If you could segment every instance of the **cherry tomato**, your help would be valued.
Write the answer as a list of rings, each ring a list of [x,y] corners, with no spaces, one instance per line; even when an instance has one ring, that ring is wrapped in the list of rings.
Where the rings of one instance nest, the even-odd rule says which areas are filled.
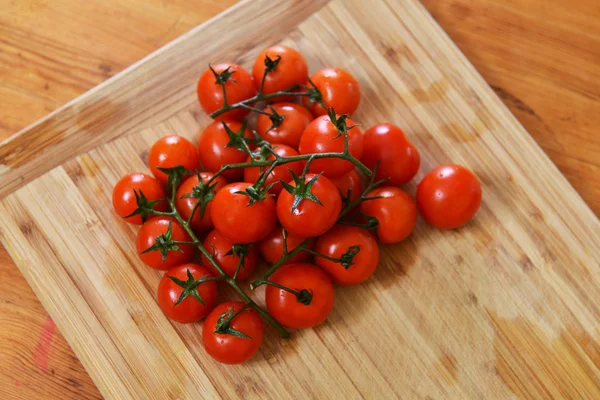
[[[197,173],[186,179],[179,187],[176,194],[176,208],[184,220],[188,220],[193,210],[195,209],[191,224],[192,229],[199,231],[205,231],[209,230],[213,227],[210,215],[212,206],[212,200],[207,201],[202,214],[201,206],[197,205],[201,199],[194,197],[184,197],[190,194],[195,194],[194,187],[198,191],[207,190],[207,196],[213,196],[228,183],[224,178],[218,176],[212,184],[214,184],[213,189],[208,194],[208,188],[202,189]],[[202,172],[198,174],[204,183],[208,182],[215,174],[208,172]]]
[[[380,161],[376,175],[376,180],[391,178],[385,183],[391,185],[402,185],[410,181],[416,174],[420,166],[420,156],[418,151],[407,139],[403,131],[398,127],[390,123],[381,123],[372,127],[365,132],[364,141],[364,147],[362,161],[369,169],[373,170],[377,162]]]
[[[213,254],[213,257],[226,274],[233,278],[240,259],[239,253],[233,253],[228,255],[228,253],[233,251],[234,243],[221,234],[218,230],[213,230],[208,234],[203,243],[204,247],[209,253]],[[241,281],[246,280],[253,272],[259,259],[259,251],[257,245],[250,245],[247,253],[244,257],[244,261],[236,278]],[[220,274],[208,259],[202,254],[202,262],[210,271],[215,276],[219,276]]]
[[[273,264],[283,257],[283,227],[277,226],[269,235],[258,244],[260,253],[267,262]],[[286,241],[288,252],[290,252],[301,244],[306,239],[304,238],[288,232]],[[311,255],[303,251],[295,255],[286,262],[289,263],[294,263],[308,260]],[[308,242],[307,247],[312,250],[315,246],[315,240]]]
[[[368,197],[382,197],[365,201],[360,206],[360,211],[369,216],[377,218],[379,222],[376,232],[379,239],[382,243],[395,243],[405,239],[413,231],[416,224],[417,216],[417,211],[415,203],[411,196],[407,193],[400,189],[395,187],[381,187],[373,190],[366,195]]]
[[[343,198],[347,199],[350,193],[350,201],[354,201],[358,199],[361,195],[363,190],[363,185],[361,180],[355,169],[338,178],[331,178],[332,183],[338,188],[342,197]]]
[[[207,316],[216,305],[217,299],[217,285],[216,281],[208,281],[200,284],[195,288],[196,292],[203,301],[204,304],[197,300],[192,293],[176,304],[181,297],[184,287],[174,282],[171,277],[183,282],[190,283],[205,276],[209,278],[212,276],[207,269],[200,265],[196,264],[184,264],[168,270],[161,279],[158,288],[158,304],[165,315],[169,318],[180,323],[189,323],[196,322]],[[190,281],[188,274],[191,274],[192,280]]]
[[[265,77],[263,89],[263,94],[269,94],[288,89],[295,85],[306,84],[308,76],[308,67],[304,59],[300,53],[294,49],[280,45],[275,45],[263,51],[257,58],[253,67],[253,75],[255,88],[259,90],[265,70],[265,59],[267,56],[274,61],[279,57],[280,59],[276,68]],[[278,98],[280,100],[283,96]]]
[[[234,104],[249,99],[256,95],[256,90],[251,76],[246,69],[238,64],[224,64],[213,65],[212,68],[218,75],[227,70],[232,74],[225,84],[225,90],[228,104]],[[206,113],[210,114],[222,108],[224,104],[222,86],[217,83],[217,79],[209,67],[201,76],[197,85],[197,94],[201,106]],[[242,120],[250,111],[240,108],[235,110],[227,111],[215,119]]]
[[[143,194],[148,201],[153,201],[165,199],[165,193],[159,181],[154,178],[142,173],[130,173],[121,178],[113,188],[112,197],[112,203],[116,213],[130,223],[141,225],[143,222],[141,215],[135,215],[125,218],[133,213],[138,208],[135,191],[139,195]],[[167,204],[165,200],[154,205],[153,209],[159,211],[165,211]]]
[[[159,216],[151,219],[144,223],[138,232],[136,242],[136,249],[142,261],[147,265],[153,268],[163,270],[167,270],[175,266],[189,262],[193,256],[194,248],[192,245],[178,245],[181,251],[169,250],[164,261],[161,254],[160,250],[154,250],[141,254],[156,243],[156,237],[163,236],[168,230],[170,224],[171,226],[171,241],[190,242],[191,238],[181,225],[172,218]]]
[[[200,137],[198,149],[200,160],[205,169],[211,172],[217,172],[223,165],[241,163],[245,162],[248,154],[234,147],[226,147],[231,142],[224,124],[234,133],[240,133],[243,125],[239,121],[225,120],[223,121],[215,121],[206,127]],[[241,178],[243,173],[243,169],[232,169],[224,172],[221,176],[231,180],[236,180]],[[244,131],[244,138],[253,138],[251,131],[247,127]]]
[[[314,237],[322,234],[332,227],[335,223],[342,209],[342,203],[340,194],[338,190],[330,180],[324,176],[320,176],[314,182],[310,188],[310,193],[316,197],[322,204],[316,202],[306,198],[302,199],[296,208],[292,210],[295,196],[284,189],[280,194],[277,201],[277,216],[282,226],[291,234],[303,237]],[[309,182],[318,175],[313,174],[306,174],[304,182]],[[288,182],[292,187],[296,187],[295,181]]]
[[[337,114],[348,114],[352,115],[358,107],[360,100],[360,84],[351,74],[344,70],[337,68],[325,68],[318,71],[311,76],[311,81],[321,93],[323,101],[326,107],[326,110],[317,102],[313,102],[309,107],[314,116],[319,116],[327,114],[327,109],[332,106]],[[305,97],[305,105],[309,102]]]
[[[298,161],[280,165],[274,168],[273,170],[268,176],[263,187],[266,187],[274,183],[282,181],[286,182],[292,179],[292,175],[290,171],[294,171],[297,175],[301,174],[303,167],[303,161]],[[244,181],[251,183],[256,182],[263,171],[268,170],[269,167],[251,167],[244,169]],[[275,153],[282,157],[298,156],[298,152],[291,147],[277,144],[272,146]],[[282,188],[281,184],[276,184],[268,191],[276,196],[281,192]],[[257,157],[260,159],[265,160],[275,160],[275,156],[270,152],[268,157]],[[251,162],[250,157],[248,157],[246,161]]]
[[[417,188],[416,199],[419,212],[428,223],[440,229],[454,229],[467,223],[475,214],[479,208],[482,197],[481,186],[476,176],[469,170],[459,165],[447,164],[438,167],[430,171],[419,184]]]
[[[284,144],[294,148],[298,148],[302,134],[307,126],[313,119],[312,114],[304,107],[298,104],[285,102],[283,103],[276,103],[271,106],[282,119],[274,123],[269,116],[262,114],[259,115],[257,123],[257,131],[262,138],[272,143]],[[268,107],[263,110],[272,114],[272,109]]]
[[[240,192],[247,190],[252,184],[244,182],[239,182],[227,185],[217,193],[214,199],[211,214],[212,221],[216,229],[222,234],[234,243],[243,244],[258,242],[267,236],[276,225],[276,216],[275,203],[272,197],[268,196],[263,199],[252,202],[250,197]]]
[[[312,264],[306,263],[285,264],[271,276],[270,280],[277,284],[291,289],[297,292],[300,296],[274,286],[268,285],[265,292],[266,304],[269,313],[280,323],[289,328],[308,328],[313,327],[324,322],[331,312],[334,304],[334,288],[331,280],[324,271]]]
[[[168,184],[168,175],[157,168],[171,168],[179,166],[183,166],[187,170],[191,172],[198,170],[199,166],[199,161],[197,149],[190,141],[185,138],[174,135],[161,138],[151,147],[148,157],[148,165],[154,176],[165,186]]]
[[[264,327],[263,322],[258,312],[251,308],[246,309],[232,319],[228,327],[223,327],[223,333],[217,331],[220,319],[226,319],[229,313],[236,313],[246,304],[242,302],[227,302],[219,305],[209,314],[204,323],[202,331],[202,337],[207,353],[217,361],[226,364],[237,364],[245,362],[254,356],[258,350],[262,342],[264,334]],[[241,337],[240,333],[247,337]],[[228,330],[234,333],[227,333]]]
[[[379,262],[379,250],[376,238],[368,231],[364,229],[352,226],[341,225],[337,225],[317,239],[316,252],[332,258],[341,259],[348,265],[347,267],[341,262],[336,262],[320,257],[315,257],[316,264],[327,272],[334,282],[343,285],[354,285],[362,282],[369,278],[374,272]],[[347,259],[343,258],[348,255]]]
[[[299,149],[300,154],[307,154],[333,152],[344,152],[344,137],[332,122],[329,116],[325,115],[317,118],[310,123],[306,128],[301,138]],[[317,159],[312,162],[309,167],[309,171],[315,173],[323,172],[325,176],[332,178],[340,177],[354,169],[354,164],[349,161],[336,158],[328,158],[324,159]],[[351,120],[347,118],[346,122],[348,127],[355,126],[348,130],[348,141],[350,153],[359,160],[363,154],[363,136],[359,127]]]

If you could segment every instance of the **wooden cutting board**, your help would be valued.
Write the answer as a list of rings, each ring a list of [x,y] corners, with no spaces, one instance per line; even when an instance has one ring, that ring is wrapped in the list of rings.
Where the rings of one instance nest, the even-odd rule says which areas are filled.
[[[390,1],[326,0],[255,0],[242,3],[186,35],[0,145],[0,239],[106,398],[364,398],[499,398],[600,397],[599,299],[600,223],[550,161],[416,0]],[[383,247],[382,263],[372,280],[358,287],[337,289],[336,308],[326,325],[294,333],[292,340],[281,340],[270,328],[260,353],[249,363],[239,366],[218,365],[205,355],[200,338],[200,325],[184,326],[168,322],[154,302],[160,274],[138,262],[133,243],[136,231],[113,214],[109,200],[113,184],[127,171],[147,171],[144,161],[149,147],[161,135],[176,133],[197,140],[198,131],[209,122],[195,99],[195,81],[208,62],[235,61],[249,66],[259,50],[278,41],[300,49],[313,70],[331,65],[349,69],[361,82],[364,95],[355,119],[365,126],[389,120],[403,127],[422,154],[423,164],[416,182],[431,168],[443,162],[462,163],[475,171],[482,181],[485,201],[475,220],[463,229],[441,233],[420,221],[413,236],[403,243]]]

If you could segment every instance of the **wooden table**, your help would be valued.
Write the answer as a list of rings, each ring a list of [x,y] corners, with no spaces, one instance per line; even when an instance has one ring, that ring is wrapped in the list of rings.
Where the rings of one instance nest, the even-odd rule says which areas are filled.
[[[424,4],[598,215],[600,211],[600,115],[597,111],[600,97],[600,6],[593,0],[554,1],[536,0],[498,2],[487,0],[473,4],[466,0],[423,0]],[[107,1],[39,0],[4,1],[0,10],[0,138],[6,137],[121,70],[135,61],[227,7],[236,1],[198,0],[194,2],[150,0]],[[100,398],[98,391],[4,250],[0,248],[0,398]]]

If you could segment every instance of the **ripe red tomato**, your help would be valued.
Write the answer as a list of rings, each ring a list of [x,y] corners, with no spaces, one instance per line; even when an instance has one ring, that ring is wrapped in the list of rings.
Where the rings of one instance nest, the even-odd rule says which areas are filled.
[[[282,181],[287,182],[292,179],[292,175],[290,171],[294,171],[297,175],[301,174],[303,167],[303,161],[298,161],[280,165],[274,168],[267,178],[263,187],[266,187],[274,183]],[[259,178],[261,173],[270,167],[250,167],[244,169],[244,182],[255,183]],[[298,156],[298,152],[294,149],[286,145],[281,145],[277,144],[272,146],[275,153],[282,157]],[[276,196],[281,192],[282,188],[281,184],[276,184],[268,191]],[[266,160],[275,160],[275,156],[270,152]],[[246,161],[251,162],[250,157],[248,157]]]
[[[379,262],[379,248],[375,237],[368,231],[364,229],[352,226],[341,225],[337,225],[317,239],[316,252],[332,258],[340,258],[344,259],[344,255],[355,254],[346,260],[348,268],[341,262],[335,262],[319,257],[315,257],[316,264],[327,272],[334,282],[343,285],[354,285],[362,282],[369,278],[374,272]],[[353,246],[358,246],[358,248],[353,248]]]
[[[265,292],[267,310],[279,323],[289,328],[308,328],[313,327],[324,322],[331,312],[334,304],[334,289],[331,280],[326,273],[316,266],[308,263],[285,264],[271,276],[270,280],[277,284],[299,292],[304,298],[308,295],[309,300],[304,303],[300,301],[298,296],[283,289],[268,285]]]
[[[136,249],[142,261],[147,265],[153,268],[163,270],[167,270],[175,266],[189,262],[193,256],[194,248],[192,245],[179,245],[181,251],[169,250],[164,261],[160,250],[154,250],[141,254],[156,243],[156,237],[163,236],[168,230],[170,224],[171,226],[171,237],[172,241],[190,242],[191,238],[181,225],[177,221],[172,218],[159,216],[151,219],[144,223],[138,232],[136,242]]]
[[[260,253],[267,262],[273,264],[283,257],[283,227],[277,226],[269,235],[258,244]],[[288,252],[290,252],[301,244],[306,239],[304,238],[288,232],[286,241]],[[293,256],[287,263],[295,263],[308,260],[311,255],[303,251]],[[315,240],[308,242],[307,247],[312,250],[315,246]]]
[[[314,119],[306,128],[301,138],[299,149],[300,154],[307,154],[333,152],[338,152],[340,153],[344,151],[344,137],[332,122],[329,116],[325,115]],[[355,168],[354,164],[349,161],[336,158],[327,158],[325,159],[317,159],[312,162],[309,167],[309,171],[315,173],[323,172],[325,176],[332,178],[340,177],[349,172]],[[350,153],[359,160],[363,154],[363,136],[359,127],[351,120],[347,118],[346,122],[348,127],[355,126],[348,130],[349,146]]]
[[[333,184],[337,187],[341,194],[342,198],[348,198],[348,194],[350,194],[350,201],[354,201],[358,199],[361,195],[363,190],[363,185],[361,180],[355,169],[351,171],[344,175],[338,178],[332,178],[331,180]]]
[[[200,199],[196,197],[184,197],[197,192],[200,196],[205,190],[207,194],[210,190],[204,185],[200,185],[197,173],[186,179],[179,187],[176,194],[176,209],[184,220],[188,220],[193,210],[196,209],[190,224],[193,230],[202,231],[207,231],[213,227],[210,215],[213,201],[209,200],[205,205],[203,215],[201,208],[198,204]],[[225,178],[217,177],[214,182],[214,187],[210,192],[213,196],[228,183]],[[215,174],[208,172],[202,172],[199,175],[205,185]]]
[[[372,127],[365,132],[364,141],[364,147],[362,161],[369,169],[373,170],[378,160],[380,163],[376,175],[377,180],[383,179],[389,177],[390,179],[385,183],[391,185],[402,185],[410,181],[416,174],[420,166],[420,156],[418,151],[407,139],[403,131],[398,127],[390,123],[381,123]]]
[[[298,148],[302,134],[307,126],[313,119],[312,114],[303,106],[293,103],[286,102],[273,104],[272,107],[282,119],[281,122],[274,124],[268,115],[260,114],[257,121],[257,131],[262,138],[272,143],[278,143],[287,145],[294,148]],[[268,107],[263,111],[271,113],[271,109]]]
[[[348,114],[352,115],[358,107],[360,100],[360,84],[351,74],[344,70],[337,68],[325,68],[318,71],[311,76],[311,80],[321,93],[323,101],[326,107],[326,110],[317,102],[313,102],[309,108],[314,116],[319,116],[327,114],[327,109],[332,106],[337,114]],[[309,99],[304,99],[306,105]]]
[[[264,327],[263,322],[258,312],[251,308],[248,308],[244,310],[230,321],[229,326],[223,327],[219,327],[220,320],[225,320],[228,315],[232,315],[244,307],[245,303],[241,302],[227,302],[219,305],[209,314],[204,323],[202,331],[202,337],[207,353],[216,360],[222,363],[229,364],[237,364],[245,362],[254,356],[260,347],[264,334]],[[221,328],[222,333],[217,330]]]
[[[210,278],[212,276],[207,269],[200,265],[196,264],[184,264],[168,270],[161,279],[158,288],[158,304],[165,315],[169,318],[180,323],[189,323],[196,322],[207,316],[211,310],[215,307],[217,300],[217,285],[216,281],[208,281],[200,284],[194,289],[188,286],[194,281],[206,276]],[[178,302],[185,288],[191,291],[182,301]],[[187,283],[183,287],[179,284],[174,282],[171,278],[175,278],[180,283]],[[198,295],[204,303],[203,305],[195,296]],[[188,278],[191,273],[192,279]]]
[[[165,186],[168,184],[168,175],[156,168],[171,168],[179,166],[183,166],[187,170],[191,172],[197,171],[199,167],[199,161],[197,149],[188,139],[174,135],[161,138],[152,146],[148,155],[148,165],[154,176]]]
[[[338,190],[329,179],[324,176],[319,176],[314,182],[310,188],[307,188],[322,204],[316,202],[309,199],[302,199],[296,208],[292,211],[295,196],[284,189],[280,194],[277,201],[277,216],[281,224],[289,233],[303,237],[314,237],[322,234],[332,227],[335,223],[342,209],[342,203],[340,194]],[[318,176],[314,174],[307,174],[304,180],[304,184],[309,182],[314,178]],[[288,183],[293,187],[297,187],[296,182],[292,181]]]
[[[251,198],[241,192],[252,186],[250,183],[242,182],[227,185],[217,193],[214,199],[212,207],[211,216],[215,228],[222,234],[234,243],[243,244],[258,242],[267,236],[276,225],[276,219],[275,201],[269,196],[250,204]]]
[[[121,178],[113,188],[112,197],[112,203],[116,213],[130,223],[141,225],[143,220],[141,215],[135,215],[125,218],[135,212],[138,207],[136,199],[136,191],[140,196],[143,192],[143,196],[149,201],[164,200],[166,195],[159,181],[154,178],[142,173],[130,173]],[[165,211],[167,205],[166,200],[155,204],[152,208],[158,211]]]
[[[229,68],[230,77],[225,84],[225,89],[227,100],[230,105],[249,99],[256,95],[256,90],[251,76],[246,69],[239,65],[226,63],[212,66],[214,71],[220,74]],[[201,76],[197,85],[197,94],[201,106],[206,113],[210,114],[222,108],[224,104],[222,86],[218,83],[214,74],[209,67]],[[250,111],[240,108],[221,114],[217,119],[242,120]]]
[[[227,147],[230,141],[227,131],[223,125],[225,123],[232,132],[239,133],[243,125],[239,121],[225,120],[223,121],[216,121],[207,126],[202,133],[199,139],[198,152],[200,156],[200,160],[205,169],[211,172],[217,172],[223,165],[241,163],[245,162],[248,154],[234,147]],[[232,169],[224,172],[221,176],[231,180],[236,180],[241,178],[243,173],[243,169]],[[253,138],[250,130],[247,127],[244,131],[244,138]]]
[[[381,187],[373,190],[366,195],[368,197],[382,196],[378,198],[361,202],[360,211],[369,216],[377,218],[379,224],[376,230],[379,240],[383,243],[395,243],[405,239],[413,231],[416,224],[417,216],[417,211],[415,203],[410,195],[397,187]]]
[[[424,219],[430,224],[440,229],[452,229],[462,226],[472,218],[479,208],[482,196],[481,186],[476,176],[470,170],[458,165],[449,164],[440,166],[430,171],[418,185],[416,196],[417,206]]]
[[[259,90],[266,67],[265,62],[266,55],[273,61],[280,57],[277,67],[265,77],[263,89],[263,94],[269,94],[288,89],[295,85],[306,84],[308,76],[308,67],[304,59],[300,53],[294,49],[280,45],[276,45],[267,49],[260,53],[255,62],[253,68],[253,75],[255,88]]]
[[[208,234],[203,243],[204,247],[209,253],[213,254],[213,257],[226,274],[233,277],[237,268],[240,258],[238,254],[227,254],[233,250],[234,243],[215,229]],[[259,253],[257,245],[250,245],[248,252],[244,257],[244,262],[238,274],[237,279],[241,281],[246,280],[253,272],[259,259]],[[206,266],[214,276],[219,276],[220,274],[208,259],[202,254],[202,264]]]

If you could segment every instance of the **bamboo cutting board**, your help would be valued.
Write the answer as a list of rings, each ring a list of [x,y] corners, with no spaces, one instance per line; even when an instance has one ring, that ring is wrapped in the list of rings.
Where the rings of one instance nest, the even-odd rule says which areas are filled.
[[[416,0],[390,1],[326,0],[260,0],[244,2],[181,38],[0,145],[0,238],[106,398],[380,398],[596,398],[600,397],[599,295],[600,223],[550,161]],[[372,280],[358,287],[337,289],[336,308],[326,325],[294,333],[286,342],[269,329],[261,351],[250,363],[235,367],[217,364],[203,353],[199,325],[185,326],[169,323],[154,302],[159,273],[140,264],[134,250],[135,229],[114,216],[109,202],[113,184],[128,171],[148,171],[144,163],[148,147],[160,136],[176,133],[197,140],[198,130],[208,123],[195,98],[195,81],[208,62],[233,61],[249,66],[259,50],[282,39],[305,54],[312,70],[331,65],[348,69],[360,80],[364,95],[355,119],[366,127],[388,119],[403,127],[422,154],[423,165],[416,182],[433,166],[446,162],[462,163],[475,171],[482,181],[485,202],[473,222],[457,231],[439,232],[420,221],[412,237],[401,244],[383,247],[382,263]]]

